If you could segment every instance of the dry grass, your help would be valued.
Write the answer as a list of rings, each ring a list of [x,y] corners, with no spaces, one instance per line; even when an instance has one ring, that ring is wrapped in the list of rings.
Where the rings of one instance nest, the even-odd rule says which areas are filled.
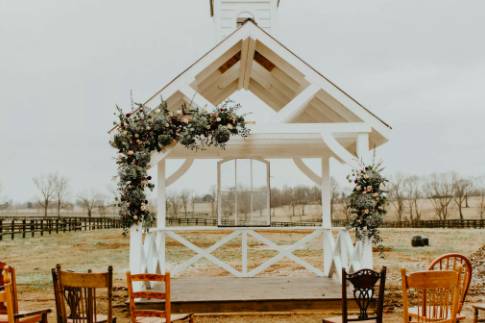
[[[128,269],[128,238],[122,236],[120,230],[99,230],[101,231],[67,233],[30,239],[7,240],[0,243],[0,259],[17,268],[21,304],[23,308],[54,307],[50,271],[59,262],[66,268],[82,271],[89,269],[100,271],[105,270],[109,264],[115,267],[115,281],[117,302],[121,304],[125,296],[123,273]],[[431,260],[438,255],[448,252],[458,252],[469,255],[485,243],[485,235],[483,230],[458,230],[444,229],[440,230],[422,229],[385,229],[382,233],[387,251],[382,259],[375,255],[377,266],[386,265],[389,269],[388,291],[389,289],[387,322],[400,322],[399,309],[393,307],[400,303],[398,296],[400,278],[398,270],[402,266],[412,270],[424,269]],[[276,313],[265,315],[204,315],[196,317],[196,322],[321,322],[321,318],[329,313],[316,313]],[[286,262],[270,268],[264,275],[306,275],[307,273],[294,263]],[[321,240],[316,240],[305,250],[296,253],[316,265],[321,257]],[[231,262],[235,266],[240,265],[234,255],[239,255],[240,243],[236,240],[215,254]],[[192,254],[175,242],[170,242],[168,256],[170,261],[186,259]],[[190,275],[225,275],[224,272],[209,265],[204,261],[190,270]],[[255,261],[272,256],[273,253],[254,241],[249,244],[254,251],[249,257]],[[413,234],[427,235],[430,239],[431,246],[424,248],[412,248],[409,243]],[[217,236],[202,236],[198,234],[190,233],[186,236],[197,245],[207,246],[216,241]],[[292,232],[282,235],[272,235],[271,239],[278,243],[288,243],[301,238],[301,233]],[[474,301],[484,301],[485,291],[475,289],[470,299]],[[118,318],[125,322],[127,314],[122,307],[116,309]]]

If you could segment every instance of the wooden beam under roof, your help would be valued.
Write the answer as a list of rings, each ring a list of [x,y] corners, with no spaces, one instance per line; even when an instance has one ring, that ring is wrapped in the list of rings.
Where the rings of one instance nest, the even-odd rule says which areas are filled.
[[[263,79],[268,81],[269,82],[268,87],[269,89],[269,84],[270,85],[278,89],[278,91],[283,93],[289,98],[291,98],[295,96],[300,91],[295,91],[295,90],[287,86],[287,84],[283,82],[279,79],[275,77],[272,73],[268,72],[265,68],[255,61],[253,65],[253,69],[252,74],[254,73],[256,76],[256,78]]]
[[[256,40],[251,38],[250,37],[248,49],[248,53],[247,58],[248,56],[246,67],[244,73],[243,83],[242,87],[247,89],[249,85],[249,81],[251,76],[252,68],[254,60],[255,51],[256,45]]]
[[[254,56],[254,60],[256,61],[267,70],[270,72],[275,68],[275,64],[273,64],[270,60],[265,57],[257,50],[255,50]]]
[[[267,92],[266,89],[253,78],[251,78],[249,85],[249,90],[253,93],[264,102],[272,108],[277,111],[283,106],[285,105],[285,103],[280,101],[280,99],[274,97]]]
[[[221,65],[218,69],[221,74],[223,74],[228,70],[234,65],[241,60],[241,51],[239,51],[231,57]]]
[[[300,84],[307,82],[305,79],[305,75],[298,70],[275,53],[258,40],[255,48],[261,55],[267,59],[273,64],[278,67],[296,81]]]
[[[319,100],[328,107],[338,114],[347,121],[352,122],[359,121],[363,121],[350,111],[341,103],[339,101],[323,90],[322,90],[317,93],[316,98],[317,99]]]
[[[239,78],[238,85],[238,89],[241,89],[243,86],[244,74],[245,74],[248,57],[248,53],[249,45],[250,38],[248,37],[243,40],[241,48],[241,57],[240,61],[241,71]]]
[[[253,73],[253,75],[252,79],[261,85],[262,85],[267,95],[270,95],[274,97],[285,105],[291,100],[291,98],[288,93],[279,89],[272,84],[270,79],[269,83],[266,79],[262,77],[257,73]],[[278,109],[280,108],[278,104]]]
[[[220,66],[224,64],[226,62],[241,50],[241,41],[238,41],[237,43],[225,52],[221,56],[216,59],[208,66],[195,76],[195,78],[199,84],[202,82],[213,73],[218,70]]]

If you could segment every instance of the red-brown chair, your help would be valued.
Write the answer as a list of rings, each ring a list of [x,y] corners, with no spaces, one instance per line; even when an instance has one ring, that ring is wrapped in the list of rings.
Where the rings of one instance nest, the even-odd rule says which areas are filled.
[[[26,312],[19,312],[16,293],[15,274],[14,269],[2,263],[2,267],[1,281],[0,283],[3,289],[0,292],[0,303],[4,312],[0,315],[0,323],[28,323],[47,322],[47,314],[51,310],[46,310]]]

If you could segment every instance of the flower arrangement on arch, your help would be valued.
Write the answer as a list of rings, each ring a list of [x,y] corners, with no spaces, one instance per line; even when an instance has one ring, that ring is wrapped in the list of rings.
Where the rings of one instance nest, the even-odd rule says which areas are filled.
[[[373,242],[377,244],[382,242],[378,228],[383,224],[383,217],[386,213],[386,207],[388,203],[386,184],[388,181],[382,174],[383,169],[379,163],[367,165],[362,164],[359,169],[354,169],[347,179],[354,187],[349,197],[346,207],[350,210],[352,215],[349,227],[355,229],[357,238],[361,239],[367,237]]]
[[[231,136],[236,135],[247,137],[249,133],[244,116],[237,113],[240,108],[240,104],[235,104],[231,101],[226,101],[212,111],[191,105],[184,105],[178,110],[174,112],[168,110],[166,101],[162,101],[159,106],[151,110],[141,104],[134,112],[125,113],[117,106],[117,118],[113,136],[109,143],[117,150],[116,160],[118,171],[118,194],[117,201],[123,228],[127,229],[132,225],[142,222],[149,225],[153,220],[154,216],[146,197],[146,189],[152,190],[154,186],[148,173],[151,154],[154,150],[160,152],[179,143],[190,149],[197,150],[212,146],[224,149]]]

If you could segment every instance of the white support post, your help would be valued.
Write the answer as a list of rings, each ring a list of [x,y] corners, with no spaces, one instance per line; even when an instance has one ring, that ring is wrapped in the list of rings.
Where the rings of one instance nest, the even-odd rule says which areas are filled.
[[[242,247],[241,245],[242,251],[242,272],[244,276],[246,276],[248,272],[248,232],[249,231],[246,230],[242,231],[241,241]]]
[[[130,230],[130,252],[129,256],[130,268],[131,273],[141,273],[142,254],[143,250],[142,233],[142,223],[131,225]]]
[[[363,242],[362,245],[362,253],[361,264],[362,268],[374,269],[373,268],[373,262],[372,241],[368,238],[366,237]]]
[[[157,210],[156,214],[157,216],[156,221],[157,229],[162,229],[166,227],[166,177],[165,173],[166,163],[165,158],[159,161],[157,168]]]
[[[331,216],[331,194],[330,171],[330,156],[323,156],[321,159],[321,190],[322,212],[322,227],[326,229],[332,229]]]
[[[367,133],[362,133],[357,136],[356,148],[356,152],[359,159],[365,163],[367,163],[371,162],[370,150],[369,145],[369,134]]]

